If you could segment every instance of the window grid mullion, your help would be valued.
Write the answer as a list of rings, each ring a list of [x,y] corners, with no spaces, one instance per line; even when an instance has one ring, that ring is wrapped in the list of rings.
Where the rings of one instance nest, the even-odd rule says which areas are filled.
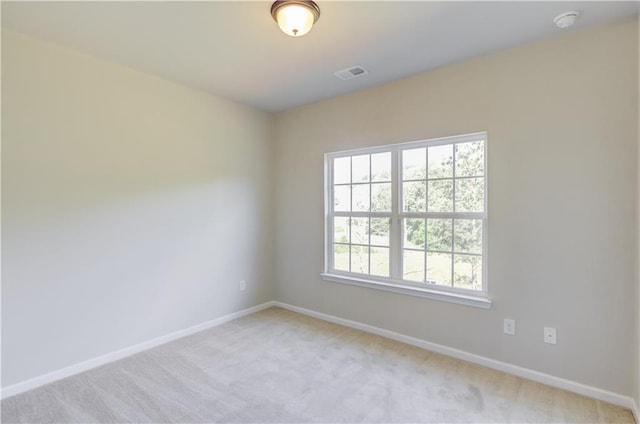
[[[457,146],[455,143],[453,146],[452,175],[452,206],[454,215],[456,212],[456,156]],[[455,228],[455,219],[452,219],[452,231],[451,250],[452,248],[451,257],[451,287],[454,287],[455,265],[455,256],[454,252],[455,248],[455,239],[456,235]]]
[[[454,275],[455,268],[454,270],[455,262],[455,219],[451,219],[451,232],[452,236],[451,245],[451,287],[454,287]],[[455,182],[454,185],[455,187]]]
[[[403,233],[399,210],[402,204],[401,199],[402,195],[401,191],[401,166],[399,149],[395,148],[391,150],[392,162],[391,178],[392,186],[392,211],[390,233],[390,274],[393,279],[402,280],[402,241]]]
[[[399,214],[403,218],[416,218],[439,219],[486,219],[486,214],[478,212],[460,212],[456,213],[448,212],[403,212]]]
[[[369,190],[369,214],[367,222],[368,222],[367,230],[368,234],[368,246],[367,250],[368,268],[368,274],[371,275],[371,213],[373,208],[372,201],[372,154],[368,154],[369,164],[369,176],[368,180],[369,184],[368,186]]]
[[[335,203],[334,194],[335,170],[334,161],[332,160],[330,164],[330,177],[331,199],[329,207],[330,209],[330,217],[329,215],[331,235],[329,236],[332,242],[329,248],[328,254],[329,254],[332,268],[335,268],[335,262],[334,247],[335,239],[334,241],[335,231]],[[349,244],[347,248],[348,252],[350,249]],[[350,226],[346,229],[350,232]],[[350,244],[350,235],[348,240]]]
[[[353,213],[354,209],[354,198],[353,194],[354,180],[353,176],[354,172],[353,167],[353,154],[350,158],[350,201],[351,199],[350,208],[350,212]],[[353,221],[353,215],[349,220],[350,226],[350,235],[349,258],[349,272],[355,272],[352,268],[353,260],[353,235],[352,231]]]
[[[349,179],[350,177],[350,183],[349,187],[350,191],[350,206],[349,211],[352,212],[354,211],[353,190],[353,156],[351,156],[350,158],[349,156],[350,170],[350,174]]]
[[[424,208],[426,214],[429,210],[428,206],[429,204],[429,149],[427,145],[425,148],[425,210]],[[428,267],[427,252],[427,239],[428,229],[427,225],[428,223],[425,215],[424,222],[425,233],[424,236],[424,249],[423,258],[424,262],[423,267],[424,267],[423,276],[423,281],[426,282],[427,280],[427,271]]]
[[[365,217],[380,218],[391,217],[393,213],[389,212],[366,212],[360,211],[354,212],[338,211],[333,214],[334,216],[339,217],[346,217],[367,218]]]
[[[351,216],[348,220],[349,236],[348,241],[349,239],[348,254],[349,252],[348,259],[348,267],[350,273],[351,271],[351,266],[352,260],[351,256],[352,244],[353,240],[352,237],[352,233],[351,229],[352,225],[352,219]]]

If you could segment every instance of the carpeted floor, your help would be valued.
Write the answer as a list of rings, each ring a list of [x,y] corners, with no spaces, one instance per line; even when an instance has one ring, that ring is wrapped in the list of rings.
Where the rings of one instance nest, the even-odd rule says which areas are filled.
[[[277,308],[272,308],[2,401],[2,423],[134,422],[139,423],[199,422],[234,423],[378,422],[499,423],[549,422],[634,423],[631,412],[622,408],[393,341]]]

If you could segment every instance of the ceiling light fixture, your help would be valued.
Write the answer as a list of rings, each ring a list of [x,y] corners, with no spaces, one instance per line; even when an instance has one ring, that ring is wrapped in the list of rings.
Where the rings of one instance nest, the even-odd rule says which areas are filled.
[[[320,9],[314,1],[284,0],[274,1],[271,7],[271,15],[278,24],[281,30],[287,35],[295,37],[303,36],[310,31],[313,25],[320,18]]]
[[[580,14],[578,11],[569,11],[571,12],[566,12],[554,18],[554,22],[556,26],[562,29],[572,26],[576,21]]]

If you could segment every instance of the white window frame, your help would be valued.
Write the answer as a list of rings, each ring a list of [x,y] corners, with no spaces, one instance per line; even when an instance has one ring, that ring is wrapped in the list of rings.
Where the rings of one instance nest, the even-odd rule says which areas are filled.
[[[325,153],[325,229],[324,270],[321,276],[326,281],[342,283],[455,303],[487,309],[491,307],[492,301],[488,295],[487,237],[488,209],[487,163],[488,139],[486,131],[471,134],[401,143],[329,153]],[[391,212],[363,212],[363,216],[377,217],[390,217],[390,277],[382,277],[335,270],[333,262],[333,217],[347,214],[352,216],[360,213],[354,211],[343,213],[334,211],[333,194],[333,161],[337,158],[368,154],[385,153],[390,152],[392,157],[391,184],[392,208]],[[402,199],[401,186],[402,150],[468,142],[484,140],[484,212],[449,212],[445,213],[427,212],[401,212]],[[411,217],[428,218],[473,218],[482,220],[482,290],[475,290],[413,282],[401,279],[402,273],[402,219]],[[455,192],[455,165],[454,167],[454,194]]]

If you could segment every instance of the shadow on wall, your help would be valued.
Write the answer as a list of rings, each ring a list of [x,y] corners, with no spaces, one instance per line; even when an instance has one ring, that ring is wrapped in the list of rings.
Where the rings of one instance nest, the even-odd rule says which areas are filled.
[[[271,257],[264,253],[271,244],[270,162],[263,160],[269,156],[271,117],[259,111],[52,44],[2,29],[2,224],[3,228],[2,345],[3,387],[234,312],[273,299],[270,281]],[[239,279],[247,280],[249,287],[244,293],[239,290]]]
[[[256,239],[261,230],[256,211],[260,210],[257,195],[249,182],[219,181],[214,183],[183,188],[179,191],[156,191],[84,207],[74,211],[58,212],[39,220],[10,215],[10,225],[5,225],[3,262],[4,266],[3,310],[3,361],[9,366],[18,357],[25,363],[43,363],[42,356],[61,355],[67,346],[92,348],[96,335],[106,347],[110,339],[117,339],[122,347],[139,342],[140,334],[150,333],[159,335],[211,319],[213,310],[239,307],[237,279],[254,281],[258,278],[256,262],[259,255]],[[6,366],[3,373],[9,382],[14,382],[12,367]]]

